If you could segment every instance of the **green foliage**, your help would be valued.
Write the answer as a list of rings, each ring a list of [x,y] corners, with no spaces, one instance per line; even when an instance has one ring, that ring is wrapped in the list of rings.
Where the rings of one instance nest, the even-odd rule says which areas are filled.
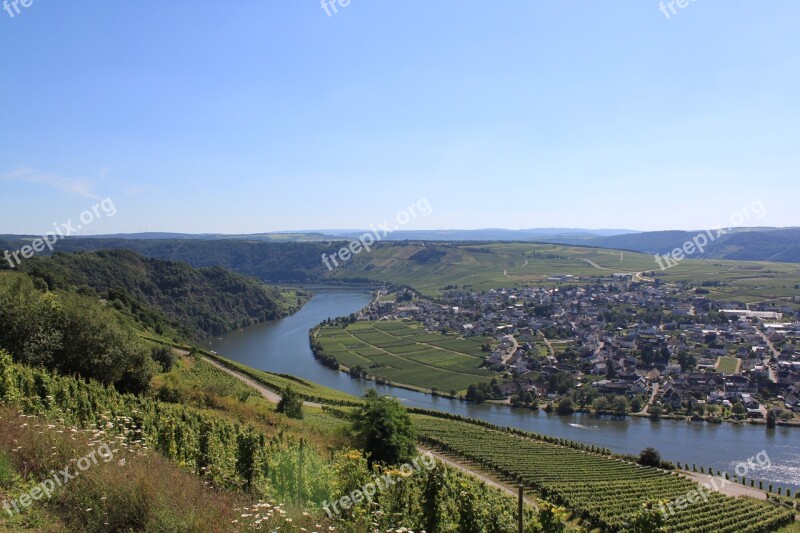
[[[352,430],[361,447],[367,453],[371,463],[375,462],[393,465],[407,461],[415,454],[415,430],[408,412],[397,399],[379,396],[373,388],[364,397],[365,403],[362,407],[355,411],[352,417]]]
[[[566,527],[564,520],[566,512],[561,508],[555,506],[543,500],[539,505],[538,519],[542,529],[542,533],[562,533],[566,531]]]
[[[11,355],[0,347],[0,400],[6,402],[14,402],[17,398],[17,392],[13,377],[13,361]]]
[[[565,415],[572,414],[575,410],[574,403],[571,398],[567,396],[560,399],[556,407],[556,412],[560,415]]]
[[[208,482],[220,488],[235,490],[246,488],[259,495],[293,499],[298,493],[298,479],[304,479],[303,493],[313,496],[313,501],[319,503],[330,497],[334,484],[326,472],[325,462],[313,448],[307,447],[305,451],[304,473],[301,477],[298,472],[299,442],[279,436],[270,439],[251,426],[229,421],[213,413],[181,405],[166,404],[142,395],[122,394],[97,382],[55,375],[43,370],[15,364],[11,367],[11,377],[18,394],[17,401],[8,403],[28,413],[56,418],[76,427],[102,429],[109,439],[119,438],[120,445],[145,444],[191,472],[201,473]]]
[[[63,374],[77,374],[87,378],[96,379],[106,385],[116,385],[121,391],[136,392],[146,390],[157,368],[149,353],[129,328],[118,324],[116,315],[102,303],[95,299],[70,293],[59,295],[50,292],[40,293],[29,279],[17,276],[10,280],[0,280],[0,346],[10,352],[18,361],[55,370]]]
[[[277,406],[277,411],[291,418],[298,419],[303,419],[303,401],[291,385],[287,385],[282,392],[281,398]]]
[[[625,416],[629,409],[629,404],[627,400],[624,396],[617,396],[612,403],[612,408],[615,415],[620,416]]]
[[[665,517],[654,502],[645,502],[642,507],[633,517],[629,527],[626,531],[630,531],[630,533],[658,533],[664,531]]]
[[[640,452],[639,463],[644,466],[659,467],[661,463],[661,455],[659,451],[652,447],[648,447]]]
[[[312,350],[318,361],[331,368],[338,369],[340,365],[348,368],[355,377],[368,375],[374,379],[404,384],[429,390],[466,390],[470,384],[485,385],[481,392],[487,397],[495,395],[493,389],[487,386],[494,376],[491,372],[483,367],[486,355],[481,346],[491,339],[484,337],[463,337],[427,331],[420,323],[402,320],[366,321],[355,321],[355,315],[350,316],[345,327],[341,327],[341,320],[333,325],[325,325],[314,330],[311,337]]]
[[[590,531],[626,531],[632,516],[640,510],[643,503],[663,499],[672,501],[698,488],[696,482],[655,469],[608,457],[607,452],[600,453],[557,439],[481,426],[440,417],[419,416],[414,419],[422,442],[446,454],[458,457],[506,479],[513,479],[553,504],[568,508],[573,519],[579,519]],[[749,499],[734,499],[712,491],[706,502],[698,503],[688,512],[669,518],[670,531],[709,531],[773,531],[792,522],[792,511]]]
[[[103,297],[115,308],[160,334],[171,329],[188,338],[220,335],[238,328],[284,316],[295,308],[295,302],[286,302],[279,291],[247,277],[227,271],[220,267],[196,269],[183,263],[144,258],[129,250],[105,250],[92,253],[56,254],[48,258],[33,258],[20,265],[21,270],[37,280],[42,280],[50,290],[65,290],[81,286],[84,293]]]
[[[170,372],[177,360],[177,354],[173,349],[167,346],[157,346],[152,348],[151,355],[152,359],[160,365],[162,372]]]

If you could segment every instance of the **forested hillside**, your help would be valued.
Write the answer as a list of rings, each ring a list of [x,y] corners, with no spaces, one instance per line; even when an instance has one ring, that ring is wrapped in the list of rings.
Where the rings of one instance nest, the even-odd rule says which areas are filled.
[[[90,253],[86,252],[71,254],[57,253],[50,257],[38,257],[22,262],[19,269],[29,275],[39,286],[53,290],[66,290],[73,287],[83,294],[94,295],[107,300],[117,309],[126,313],[161,334],[172,331],[183,337],[196,339],[209,335],[220,335],[240,327],[285,316],[301,305],[304,295],[284,294],[255,280],[219,267],[196,269],[184,263],[142,257],[131,250],[106,250]]]
[[[340,242],[329,243],[317,242],[302,243],[292,242],[279,243],[229,239],[218,240],[188,239],[151,239],[147,240],[92,238],[66,238],[58,243],[58,252],[95,251],[109,249],[129,249],[147,257],[184,262],[196,268],[217,266],[270,283],[302,283],[320,281],[325,269],[321,260],[322,253],[332,253],[344,245]],[[0,249],[17,249],[28,242],[7,236],[0,239]]]

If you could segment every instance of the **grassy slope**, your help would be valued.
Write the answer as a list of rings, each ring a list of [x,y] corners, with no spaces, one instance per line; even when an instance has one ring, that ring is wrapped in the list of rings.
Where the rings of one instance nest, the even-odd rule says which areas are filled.
[[[554,478],[556,485],[559,478],[572,477],[586,481],[589,471],[596,472],[597,482],[602,484],[610,478],[621,479],[623,485],[636,485],[642,477],[640,469],[631,469],[631,465],[609,457],[603,453],[589,453],[585,451],[576,451],[570,446],[564,447],[565,442],[547,442],[548,438],[521,432],[515,432],[517,436],[487,428],[479,424],[439,417],[431,417],[422,413],[413,413],[412,417],[422,437],[426,439],[434,439],[458,447],[465,442],[471,442],[480,435],[494,438],[506,448],[518,450],[524,441],[519,441],[519,435],[533,440],[528,445],[531,454],[539,454],[548,459],[541,461],[532,460],[526,463],[541,471]],[[713,499],[705,520],[714,520],[713,505],[724,506],[729,512],[746,511],[749,520],[755,521],[768,514],[774,514],[777,510],[770,506],[763,507],[763,513],[755,512],[762,504],[748,503],[736,504],[732,499],[720,496]],[[658,477],[658,484],[642,483],[641,490],[657,491],[660,496],[665,490],[680,496],[693,487],[691,483],[669,476]],[[506,456],[489,446],[478,445],[479,455],[493,463],[502,462]],[[313,424],[320,427],[319,431],[325,431],[323,427],[341,427],[342,421],[338,419],[330,419],[332,415],[320,413],[320,419]],[[314,390],[317,395],[335,397],[339,400],[347,399],[358,402],[355,398],[320,387]],[[228,383],[232,391],[239,391],[239,386],[229,381],[234,379],[210,367],[209,372],[218,374],[215,383]],[[205,374],[206,370],[199,374],[194,371],[196,367],[182,369],[177,372],[200,376]],[[238,369],[246,371],[252,375],[266,374],[237,364]],[[570,490],[571,484],[557,486],[557,494]],[[190,378],[196,386],[206,383],[207,378]],[[575,458],[553,463],[553,459],[559,459],[562,455]],[[782,531],[796,531],[796,525],[786,526]],[[515,460],[508,463],[521,468],[522,464]],[[651,496],[636,493],[643,500]],[[266,380],[274,384],[267,373]],[[482,468],[496,469],[484,464]],[[606,489],[598,489],[600,494]]]
[[[507,243],[447,245],[427,243],[410,245],[398,244],[379,246],[369,253],[358,254],[331,275],[336,279],[368,279],[412,286],[424,294],[432,296],[441,295],[446,285],[466,286],[475,290],[527,285],[554,285],[551,276],[571,274],[576,277],[596,277],[619,273],[652,272],[657,279],[672,283],[683,281],[692,282],[698,285],[705,281],[717,281],[726,284],[721,287],[709,287],[713,298],[752,302],[800,295],[800,290],[794,288],[800,281],[800,265],[789,263],[778,263],[690,259],[662,272],[651,255],[630,252],[573,246],[524,243]],[[414,259],[415,254],[424,249],[434,249],[443,253],[438,259],[430,261]]]

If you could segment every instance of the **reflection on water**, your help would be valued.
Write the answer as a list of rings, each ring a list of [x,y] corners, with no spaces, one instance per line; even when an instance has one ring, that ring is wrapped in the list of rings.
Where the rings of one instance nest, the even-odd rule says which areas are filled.
[[[677,462],[701,465],[732,473],[735,465],[766,449],[773,465],[757,475],[765,481],[800,488],[800,429],[780,427],[770,430],[757,426],[668,421],[653,422],[638,418],[595,417],[583,414],[564,417],[553,414],[490,404],[475,405],[351,378],[344,373],[331,370],[316,362],[309,346],[308,331],[324,319],[347,315],[364,307],[372,300],[369,292],[339,288],[317,290],[312,299],[297,314],[275,322],[257,325],[228,335],[210,343],[210,348],[229,358],[255,368],[295,375],[353,395],[362,395],[365,389],[374,388],[380,393],[397,397],[407,406],[439,410],[485,420],[494,424],[521,428],[529,431],[566,438],[609,448],[618,453],[637,454],[644,448],[650,446],[657,448],[665,459]]]

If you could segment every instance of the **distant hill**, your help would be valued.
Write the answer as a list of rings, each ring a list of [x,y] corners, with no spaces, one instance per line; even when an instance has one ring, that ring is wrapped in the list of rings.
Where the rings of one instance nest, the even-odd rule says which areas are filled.
[[[171,328],[188,338],[199,338],[209,335],[220,335],[241,327],[285,316],[296,307],[297,301],[286,302],[276,288],[267,286],[254,279],[218,267],[195,269],[184,263],[143,257],[130,250],[106,250],[97,252],[57,253],[50,257],[30,259],[22,262],[19,269],[46,284],[51,289],[67,289],[76,287],[83,293],[94,293],[108,300],[117,308],[161,333]]]
[[[800,228],[738,228],[717,238],[716,231],[710,230],[715,239],[709,243],[704,253],[696,253],[690,258],[703,259],[721,259],[782,262],[800,262]],[[667,231],[649,232],[584,239],[556,238],[549,241],[567,244],[580,244],[613,249],[622,249],[651,254],[664,254],[683,246],[685,242],[690,241],[705,231]]]
[[[485,229],[463,230],[400,230],[392,232],[387,236],[386,240],[400,241],[405,240],[444,241],[535,241],[547,238],[562,237],[576,239],[588,239],[598,237],[635,233],[633,230],[617,229],[601,229],[595,230],[571,228],[543,228],[512,230],[497,228],[489,228]],[[324,234],[354,238],[363,234],[365,230],[324,230]]]
[[[130,249],[141,255],[158,259],[184,262],[196,268],[219,266],[238,273],[257,278],[267,283],[312,283],[321,281],[324,269],[321,259],[322,253],[331,253],[343,247],[341,241],[299,242],[277,242],[258,240],[236,239],[150,239],[141,240],[122,238],[98,238],[70,237],[58,242],[56,249],[62,252],[93,251],[111,249]],[[0,240],[0,249],[16,250],[28,241],[13,239]]]
[[[385,236],[383,240],[476,241],[533,241],[538,239],[563,237],[583,239],[637,233],[633,230],[619,229],[542,228],[512,230],[497,228],[462,230],[458,229],[446,230],[396,230]],[[192,234],[156,232],[86,236],[80,238],[106,240],[115,239],[134,240],[230,240],[292,242],[307,242],[357,238],[370,230],[364,229],[324,229],[318,230],[284,231],[249,234]],[[9,235],[0,235],[0,240],[14,238]]]

